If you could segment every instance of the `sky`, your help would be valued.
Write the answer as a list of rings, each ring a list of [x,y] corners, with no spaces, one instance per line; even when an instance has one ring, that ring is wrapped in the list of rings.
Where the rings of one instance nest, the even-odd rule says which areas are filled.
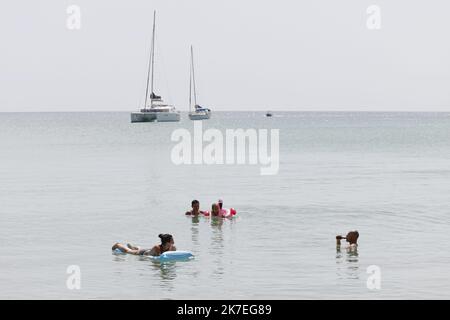
[[[0,13],[0,112],[39,111],[135,111],[143,106],[152,28],[153,10],[157,11],[156,25],[155,92],[182,111],[188,111],[189,85],[189,46],[194,45],[195,69],[199,103],[217,111],[235,110],[362,111],[450,111],[450,2],[446,0],[291,0],[268,1],[264,0],[127,0],[17,0],[2,2]],[[68,29],[68,21],[73,22],[73,13],[66,12],[72,4],[80,9],[80,29]],[[376,19],[379,29],[369,29],[372,19]],[[377,5],[379,16],[367,9]]]

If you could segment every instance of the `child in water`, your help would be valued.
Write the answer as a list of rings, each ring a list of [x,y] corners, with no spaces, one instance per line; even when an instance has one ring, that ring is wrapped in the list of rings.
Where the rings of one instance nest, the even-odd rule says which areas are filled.
[[[213,203],[211,209],[211,216],[214,217],[222,217],[222,214],[221,214],[219,205],[217,203]]]

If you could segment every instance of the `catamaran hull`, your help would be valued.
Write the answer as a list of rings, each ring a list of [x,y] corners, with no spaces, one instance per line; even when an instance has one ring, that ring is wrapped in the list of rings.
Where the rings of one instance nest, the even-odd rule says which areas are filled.
[[[131,113],[131,122],[133,123],[146,122],[176,122],[180,121],[180,114],[178,113],[167,112],[153,113],[137,112],[133,112],[135,113]]]
[[[189,113],[189,116],[190,120],[205,120],[210,119],[211,115],[211,113],[205,113],[199,114],[193,113]]]
[[[176,112],[160,112],[162,113],[158,113],[156,116],[158,122],[176,122],[180,121],[180,113]]]
[[[138,112],[134,112],[132,113],[131,114],[131,121],[132,123],[141,122],[152,122],[157,120],[157,118],[156,114],[152,113]]]

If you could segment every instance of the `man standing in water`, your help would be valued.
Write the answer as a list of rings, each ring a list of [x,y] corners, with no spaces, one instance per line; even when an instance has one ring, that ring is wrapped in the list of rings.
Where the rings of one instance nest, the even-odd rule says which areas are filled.
[[[358,231],[354,230],[356,231],[351,231],[344,237],[340,235],[338,235],[336,236],[336,240],[337,250],[340,250],[341,246],[341,240],[343,240],[345,239],[349,244],[348,250],[356,250],[357,248],[357,241],[359,237],[359,235]]]
[[[200,208],[200,204],[198,200],[193,200],[191,203],[192,210],[186,212],[185,215],[195,216],[204,215],[209,215],[209,213],[204,211],[201,211]]]

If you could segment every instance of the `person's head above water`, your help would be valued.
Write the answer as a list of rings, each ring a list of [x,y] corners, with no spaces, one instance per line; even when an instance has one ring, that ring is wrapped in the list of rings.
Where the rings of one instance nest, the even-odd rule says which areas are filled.
[[[174,240],[172,235],[168,234],[159,234],[159,238],[161,239],[161,245],[164,246],[170,246],[174,244]]]
[[[345,237],[340,235],[336,236],[337,244],[340,245],[340,240],[342,240],[344,239],[352,245],[357,245],[357,241],[359,237],[359,232],[355,230],[356,231],[350,231]]]
[[[194,211],[199,211],[200,205],[198,200],[194,200],[191,202],[191,206],[193,210]]]
[[[218,205],[221,210],[223,206],[223,200],[221,199],[218,200]]]
[[[219,216],[220,212],[220,209],[218,204],[217,203],[213,203],[211,209],[211,215],[214,216]]]
[[[346,241],[350,243],[351,244],[357,244],[357,241],[359,237],[359,232],[355,230],[356,231],[350,231],[346,236]]]

